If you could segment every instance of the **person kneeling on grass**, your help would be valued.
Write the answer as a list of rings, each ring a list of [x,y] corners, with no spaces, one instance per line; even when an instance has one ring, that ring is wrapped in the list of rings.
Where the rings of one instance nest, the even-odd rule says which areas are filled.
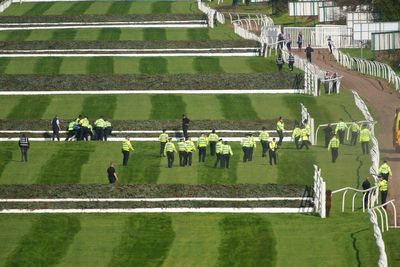
[[[110,162],[110,165],[107,170],[108,178],[110,184],[115,184],[117,180],[118,182],[118,178],[115,168],[115,164],[112,162]]]

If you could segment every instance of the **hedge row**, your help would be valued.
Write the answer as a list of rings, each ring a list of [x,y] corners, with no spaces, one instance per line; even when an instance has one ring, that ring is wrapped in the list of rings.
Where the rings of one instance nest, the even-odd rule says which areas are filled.
[[[202,14],[136,14],[132,15],[52,15],[30,16],[0,16],[0,23],[50,23],[73,22],[132,22],[155,21],[172,21],[195,20],[206,20],[206,16]]]
[[[60,40],[58,41],[27,41],[23,42],[17,41],[0,41],[0,50],[23,50],[58,49],[165,49],[188,48],[225,48],[248,47],[256,47],[259,45],[254,41],[240,40],[205,40],[177,41],[164,40],[160,41],[64,41]]]
[[[201,185],[195,185],[173,184],[169,185],[149,184],[141,184],[119,185],[113,187],[109,185],[94,185],[70,184],[48,185],[34,184],[36,185],[0,185],[0,198],[156,198],[179,197],[298,197],[307,196],[311,193],[309,188],[301,185],[289,185],[267,184],[260,185],[246,184],[225,185],[221,184]]]
[[[246,130],[246,129],[251,130],[260,129],[265,126],[268,129],[275,129],[276,124],[276,120],[201,120],[192,120],[190,124],[190,129],[214,129],[235,130],[239,129]],[[165,129],[181,131],[181,121],[179,120],[111,120],[114,130],[158,130]],[[5,120],[0,120],[0,130],[42,130],[49,129],[50,125],[48,120],[40,120],[36,119],[28,120],[14,120],[9,119]],[[290,120],[284,120],[289,130],[293,124],[294,126],[294,121]],[[69,120],[61,120],[61,125],[66,127],[69,122]],[[97,118],[89,118],[91,121]]]
[[[302,74],[286,73],[212,73],[208,74],[173,74],[151,75],[144,74],[130,75],[109,75],[105,74],[85,75],[0,75],[0,91],[47,91],[70,90],[77,91],[100,90],[185,90],[189,89],[193,90],[240,89],[283,89],[294,88],[301,89],[304,84],[298,81],[302,79]]]

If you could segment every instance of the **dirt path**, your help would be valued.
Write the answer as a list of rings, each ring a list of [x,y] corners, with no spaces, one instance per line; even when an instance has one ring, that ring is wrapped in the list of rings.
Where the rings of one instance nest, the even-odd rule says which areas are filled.
[[[397,208],[397,221],[400,222],[400,154],[395,152],[392,142],[392,131],[395,109],[400,107],[400,94],[391,89],[386,81],[365,76],[357,72],[346,69],[337,63],[333,56],[329,54],[328,49],[315,49],[312,58],[313,63],[325,70],[335,71],[344,77],[342,81],[343,87],[357,91],[369,107],[373,108],[375,118],[379,123],[379,134],[378,138],[381,155],[381,159],[387,159],[394,175],[389,182],[389,195],[388,200],[395,199]],[[303,57],[306,55],[303,53],[296,53]]]

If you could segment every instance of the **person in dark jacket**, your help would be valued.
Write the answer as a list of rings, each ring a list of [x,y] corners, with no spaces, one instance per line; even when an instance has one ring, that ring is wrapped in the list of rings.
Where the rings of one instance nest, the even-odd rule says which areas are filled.
[[[115,164],[112,162],[110,162],[110,165],[108,169],[107,168],[108,179],[110,184],[115,184],[117,180],[118,182],[118,178],[115,168]]]
[[[56,115],[52,120],[51,125],[52,123],[52,132],[53,130],[52,140],[54,141],[56,137],[58,141],[60,141],[59,132],[61,128],[60,126],[60,122],[58,116]]]
[[[366,178],[362,184],[362,188],[363,190],[367,190],[371,188],[371,185],[368,177],[366,177]],[[364,192],[364,207],[367,208],[368,208],[368,202],[369,196],[369,192]]]
[[[21,134],[23,135],[20,138],[19,143],[18,143],[20,148],[21,154],[21,162],[27,162],[28,160],[28,151],[30,147],[30,143],[28,137],[25,136],[25,134]]]
[[[184,113],[182,116],[182,128],[183,134],[186,140],[187,138],[188,140],[189,135],[188,137],[188,132],[190,120]]]
[[[332,137],[334,133],[333,129],[329,123],[323,130],[324,131],[325,141],[325,147],[327,148]]]
[[[312,56],[312,52],[314,52],[313,48],[311,48],[311,44],[309,44],[305,50],[307,60],[311,63],[312,62],[311,58]]]

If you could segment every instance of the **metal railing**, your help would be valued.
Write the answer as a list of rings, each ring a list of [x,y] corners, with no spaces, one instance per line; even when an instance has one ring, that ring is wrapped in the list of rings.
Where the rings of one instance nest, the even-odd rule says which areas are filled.
[[[305,120],[307,120],[310,127],[310,136],[309,136],[311,144],[314,145],[315,143],[314,126],[314,118],[312,118],[307,108],[301,103],[300,102],[301,108],[301,121],[304,123]]]
[[[342,197],[342,212],[346,211],[345,210],[346,196],[349,191],[353,191],[352,200],[352,212],[356,211],[355,210],[355,201],[356,197],[358,194],[362,194],[362,209],[364,213],[367,209],[373,208],[378,201],[378,194],[377,185],[366,190],[362,190],[350,187],[347,187],[332,191],[332,195],[335,194],[343,192]],[[367,202],[367,205],[364,204]],[[365,201],[366,199],[367,197],[367,201]]]
[[[319,214],[321,218],[326,218],[326,184],[322,176],[321,175],[321,169],[318,168],[318,166],[314,165],[314,174],[313,178],[314,182],[313,186],[314,196],[314,208],[315,212]]]
[[[394,216],[393,224],[392,228],[397,228],[397,216],[396,207],[394,203],[395,201],[394,199],[389,201],[381,205],[371,208],[371,211],[377,219],[379,214],[381,225],[381,229],[382,233],[389,230],[389,222],[387,213],[386,208],[390,204],[393,209],[393,218]]]

